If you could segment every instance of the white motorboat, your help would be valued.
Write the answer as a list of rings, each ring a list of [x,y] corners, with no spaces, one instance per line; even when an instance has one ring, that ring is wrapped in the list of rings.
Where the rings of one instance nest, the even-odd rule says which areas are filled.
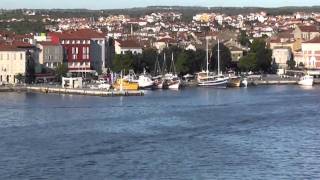
[[[298,84],[304,86],[313,86],[314,80],[313,76],[307,75],[303,76],[302,76],[299,81]]]
[[[138,79],[138,82],[139,88],[144,89],[148,88],[152,88],[154,84],[154,81],[150,78],[152,77],[150,77],[144,73],[145,74],[141,74]]]
[[[98,89],[109,90],[110,90],[111,85],[107,83],[102,83],[98,85]]]

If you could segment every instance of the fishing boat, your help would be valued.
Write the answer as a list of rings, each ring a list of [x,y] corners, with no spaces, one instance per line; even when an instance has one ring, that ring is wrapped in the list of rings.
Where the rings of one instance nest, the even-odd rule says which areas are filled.
[[[126,76],[126,78],[123,78],[122,74],[122,70],[121,73],[120,78],[117,79],[113,85],[113,87],[114,89],[122,91],[123,90],[137,90],[139,89],[139,85],[138,83],[133,81],[132,79],[133,77]],[[130,76],[130,73],[129,74]]]
[[[125,79],[121,78],[117,79],[113,86],[114,88],[114,89],[122,91],[120,90],[138,90],[139,88],[139,87],[138,83],[134,82],[131,82]]]
[[[220,49],[219,45],[220,43],[218,39],[218,71],[216,76],[213,72],[209,72],[209,64],[208,45],[208,39],[206,39],[207,53],[206,52],[207,67],[206,71],[201,72],[197,74],[197,78],[198,86],[206,86],[211,87],[209,86],[218,87],[227,87],[228,80],[229,78],[223,75],[222,74],[220,71]]]
[[[299,81],[298,84],[304,86],[313,86],[314,80],[313,76],[307,75],[303,76],[302,76]]]
[[[152,88],[154,84],[154,82],[150,76],[146,73],[145,69],[144,68],[144,73],[139,75],[138,78],[136,75],[133,70],[129,70],[129,74],[123,78],[129,82],[138,83],[139,88],[141,89],[145,89]]]

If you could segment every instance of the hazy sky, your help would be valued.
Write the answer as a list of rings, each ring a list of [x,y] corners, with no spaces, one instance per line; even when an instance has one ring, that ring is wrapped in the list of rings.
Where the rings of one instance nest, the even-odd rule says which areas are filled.
[[[305,6],[320,5],[320,0],[0,0],[0,8],[7,8],[11,9],[16,8],[76,8],[99,9],[127,8],[134,7],[143,7],[153,5],[169,5],[190,6],[194,5],[199,6],[242,6],[240,7],[247,6],[272,7],[287,6]]]

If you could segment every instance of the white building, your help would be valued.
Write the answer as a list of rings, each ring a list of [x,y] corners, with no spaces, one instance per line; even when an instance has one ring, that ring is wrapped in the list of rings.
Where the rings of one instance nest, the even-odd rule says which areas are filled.
[[[289,61],[290,60],[292,55],[291,50],[290,48],[282,47],[277,47],[273,49],[272,53],[272,57],[275,61],[275,62],[278,66],[279,68],[284,69],[282,68],[287,68],[287,61]]]
[[[142,48],[136,41],[130,40],[126,40],[122,41],[120,40],[116,40],[115,43],[115,53],[118,54],[125,54],[125,53],[130,51],[131,52],[134,54],[142,54]]]
[[[0,82],[3,82],[13,84],[18,83],[17,77],[18,73],[25,77],[27,70],[27,63],[26,50],[19,49],[11,46],[3,46],[1,47],[0,48]]]
[[[302,45],[302,59],[304,64],[306,68],[312,68],[320,69],[320,37],[318,37],[306,42],[303,42]]]

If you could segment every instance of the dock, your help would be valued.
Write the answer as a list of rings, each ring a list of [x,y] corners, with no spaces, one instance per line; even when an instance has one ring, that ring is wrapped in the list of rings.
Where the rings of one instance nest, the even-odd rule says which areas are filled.
[[[294,80],[256,80],[250,81],[249,79],[248,84],[251,85],[294,85],[298,84],[298,81]]]
[[[58,87],[40,86],[14,86],[10,87],[2,87],[0,88],[0,92],[25,92],[44,93],[65,94],[74,95],[78,95],[97,96],[106,97],[125,96],[144,96],[144,92],[139,90],[135,91],[128,91],[102,90],[96,90],[81,88],[83,89],[71,89]]]
[[[81,95],[96,96],[109,97],[118,96],[142,96],[144,95],[143,91],[127,91],[103,90],[82,89],[71,89],[55,87],[43,87],[27,86],[26,88],[27,92],[35,92],[46,93],[65,94]]]

